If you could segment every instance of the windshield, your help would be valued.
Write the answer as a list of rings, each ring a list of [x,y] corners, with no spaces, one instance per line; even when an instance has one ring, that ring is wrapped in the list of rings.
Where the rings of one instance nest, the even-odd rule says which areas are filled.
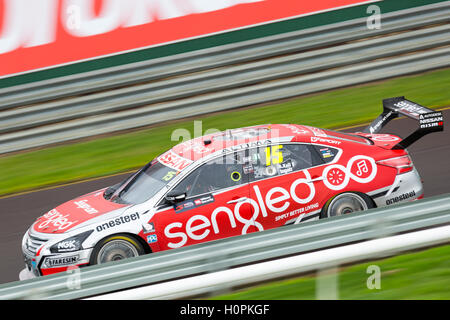
[[[110,201],[129,204],[138,204],[146,201],[151,198],[172,180],[177,175],[178,171],[164,165],[158,161],[154,160],[120,185],[119,186],[115,186],[110,195]]]

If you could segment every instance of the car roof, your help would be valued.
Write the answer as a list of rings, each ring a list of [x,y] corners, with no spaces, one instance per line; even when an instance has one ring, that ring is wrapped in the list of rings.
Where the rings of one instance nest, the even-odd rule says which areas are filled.
[[[203,160],[205,161],[217,155],[253,146],[277,143],[298,142],[326,145],[336,147],[346,142],[355,143],[366,145],[371,145],[374,143],[370,139],[357,135],[333,131],[304,125],[292,124],[267,124],[262,125],[233,129],[222,131],[218,131],[180,143],[158,157],[157,160],[163,164],[177,171],[181,171],[193,164]]]
[[[294,124],[269,124],[227,130],[226,131],[216,132],[192,139],[179,144],[173,147],[170,151],[178,156],[194,161],[199,160],[214,153],[218,153],[239,146],[249,144],[256,144],[259,142],[275,142],[306,141],[310,142],[310,137],[321,133],[325,136],[323,130],[316,128]]]

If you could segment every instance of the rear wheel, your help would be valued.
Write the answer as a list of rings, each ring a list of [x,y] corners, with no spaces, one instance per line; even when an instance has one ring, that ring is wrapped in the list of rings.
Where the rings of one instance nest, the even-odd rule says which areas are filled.
[[[114,261],[122,260],[127,258],[136,257],[145,253],[143,246],[137,240],[130,236],[126,235],[114,235],[106,238],[99,242],[95,247],[92,253],[90,260],[91,265],[104,263]]]
[[[349,192],[338,195],[329,200],[324,207],[321,213],[321,218],[324,218],[349,214],[353,212],[361,211],[369,209],[373,207],[373,203],[371,199],[367,196],[363,194],[360,194]]]

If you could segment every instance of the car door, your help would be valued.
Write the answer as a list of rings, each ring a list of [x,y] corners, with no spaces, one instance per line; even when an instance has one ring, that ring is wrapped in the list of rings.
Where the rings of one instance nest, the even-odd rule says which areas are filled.
[[[250,199],[248,183],[248,174],[244,174],[243,170],[244,150],[217,157],[203,164],[192,172],[172,189],[186,194],[186,199],[173,205],[161,203],[163,208],[155,215],[154,219],[157,226],[160,250],[170,249],[233,236],[250,233],[256,231],[254,216],[257,207],[256,203]]]
[[[262,146],[250,150],[252,161],[251,168],[246,169],[253,171],[249,176],[250,195],[258,201],[262,212],[256,219],[255,223],[261,225],[265,229],[273,228],[295,222],[297,218],[302,220],[317,216],[323,201],[326,197],[317,190],[322,179],[320,166],[325,163],[311,145],[298,143],[287,143]]]

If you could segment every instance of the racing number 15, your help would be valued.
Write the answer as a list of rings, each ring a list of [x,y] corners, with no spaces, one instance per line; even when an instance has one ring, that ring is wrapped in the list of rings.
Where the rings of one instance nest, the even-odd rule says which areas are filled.
[[[279,150],[284,146],[280,145],[275,145],[277,146],[266,147],[266,166],[270,166],[273,162],[273,164],[278,164],[283,162],[283,156],[281,151]]]
[[[161,179],[165,181],[170,181],[176,174],[176,172],[174,171],[170,171]]]

